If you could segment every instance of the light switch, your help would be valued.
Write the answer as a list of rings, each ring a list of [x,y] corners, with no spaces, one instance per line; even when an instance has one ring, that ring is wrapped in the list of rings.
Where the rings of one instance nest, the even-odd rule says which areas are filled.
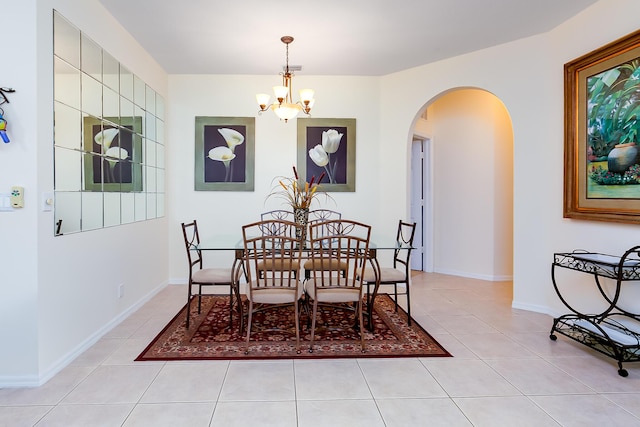
[[[24,206],[24,188],[19,186],[13,186],[11,189],[11,206],[14,208],[23,208]]]

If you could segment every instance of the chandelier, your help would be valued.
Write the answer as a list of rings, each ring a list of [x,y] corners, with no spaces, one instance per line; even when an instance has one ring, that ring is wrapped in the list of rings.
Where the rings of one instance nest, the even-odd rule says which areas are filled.
[[[286,46],[286,64],[282,73],[279,74],[282,76],[282,86],[273,86],[276,101],[269,105],[270,96],[267,94],[257,94],[256,97],[260,109],[258,113],[260,114],[270,108],[282,120],[286,122],[290,119],[295,118],[300,111],[309,115],[315,100],[313,98],[314,94],[314,90],[310,89],[304,89],[300,90],[300,100],[294,103],[292,99],[292,78],[294,75],[289,66],[289,44],[295,39],[290,36],[284,36],[280,39]]]

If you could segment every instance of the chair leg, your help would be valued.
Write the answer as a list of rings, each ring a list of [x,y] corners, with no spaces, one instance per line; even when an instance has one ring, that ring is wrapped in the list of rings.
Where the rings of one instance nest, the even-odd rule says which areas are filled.
[[[309,350],[310,353],[313,352],[313,347],[315,335],[316,320],[317,310],[317,299],[314,299],[313,304],[312,317],[311,336]]]
[[[394,283],[394,296],[395,308],[395,312],[397,312],[398,308],[398,298],[397,283]]]
[[[361,352],[365,352],[364,330],[363,323],[363,302],[361,298],[357,306],[357,307],[359,326],[360,330],[359,330],[361,341]],[[372,310],[372,308],[369,309]]]
[[[192,285],[189,282],[188,287],[188,296],[186,310],[186,329],[189,329],[190,321],[190,305],[192,297],[191,290]]]
[[[233,315],[233,287],[234,286],[230,285],[229,292],[229,328],[231,329],[233,325],[233,319],[232,321]]]
[[[245,354],[248,354],[249,350],[249,345],[251,329],[253,305],[252,301],[250,299],[249,304],[249,310],[248,315],[247,328],[246,345]]]
[[[408,325],[411,326],[411,312],[410,293],[410,287],[408,282],[405,283],[406,288],[407,306]]]
[[[202,289],[202,285],[198,285],[198,314],[201,314],[201,305]]]
[[[299,324],[299,306],[298,301],[297,299],[294,303],[295,317],[296,338],[296,345],[295,349],[298,354],[300,353],[299,343],[300,339]]]

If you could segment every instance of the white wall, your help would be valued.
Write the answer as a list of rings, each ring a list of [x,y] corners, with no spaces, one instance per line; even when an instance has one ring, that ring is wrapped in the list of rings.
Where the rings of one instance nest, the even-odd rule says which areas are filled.
[[[472,87],[484,89],[496,95],[504,104],[512,119],[514,142],[514,306],[549,312],[560,312],[564,310],[553,290],[549,272],[554,252],[583,248],[617,254],[638,243],[637,226],[630,225],[569,220],[562,219],[563,181],[563,64],[604,44],[637,30],[640,2],[633,0],[603,0],[547,34],[536,36],[386,76],[382,80],[381,105],[381,140],[405,139],[397,145],[381,144],[380,158],[399,168],[405,164],[415,116],[422,106],[441,93],[453,88]],[[381,197],[390,205],[403,206],[408,203],[406,192],[396,190],[405,186],[404,176],[391,176],[380,182]],[[600,298],[596,292],[584,286],[570,290],[570,295],[594,303]],[[382,220],[390,221],[394,212],[385,209]]]
[[[435,226],[433,230],[434,241],[432,248],[435,272],[489,280],[509,280],[512,276],[512,171],[513,138],[509,118],[501,102],[493,95],[485,91],[470,89],[461,89],[445,93],[428,107],[427,114],[433,151],[433,198]]]
[[[77,234],[54,237],[54,212],[41,212],[39,203],[42,192],[53,191],[53,123],[52,14],[54,8],[68,19],[166,98],[167,90],[167,75],[115,21],[96,0],[27,0],[3,4],[3,34],[10,34],[11,42],[6,43],[3,53],[16,60],[3,61],[1,85],[17,89],[8,108],[4,107],[12,142],[0,148],[0,191],[7,191],[12,184],[25,186],[25,209],[0,215],[2,277],[0,284],[0,338],[3,350],[0,354],[0,385],[36,385],[49,378],[127,314],[130,310],[165,284],[168,276],[166,222],[164,218]],[[117,299],[117,286],[125,283],[125,297]]]
[[[240,238],[242,225],[259,219],[260,212],[283,207],[280,199],[265,200],[273,185],[272,178],[279,176],[293,176],[292,167],[296,164],[297,136],[297,121],[282,122],[269,110],[258,117],[254,94],[270,90],[280,77],[275,73],[269,76],[222,76],[174,75],[169,77],[169,99],[167,116],[172,124],[167,139],[174,142],[169,146],[166,158],[168,173],[169,215],[170,283],[184,283],[187,277],[187,265],[180,223],[197,218],[202,238],[217,234],[231,234]],[[380,226],[379,213],[382,208],[375,183],[382,171],[389,165],[380,163],[378,156],[380,140],[378,135],[379,111],[377,79],[366,77],[328,77],[306,76],[301,73],[294,78],[295,87],[312,87],[316,92],[312,118],[356,118],[356,192],[330,193],[336,203],[328,202],[325,207],[342,211],[344,216]],[[196,116],[255,117],[255,192],[194,191],[194,141]],[[214,253],[204,257],[208,265],[230,265],[231,253]],[[388,225],[390,234],[394,233],[398,218]]]

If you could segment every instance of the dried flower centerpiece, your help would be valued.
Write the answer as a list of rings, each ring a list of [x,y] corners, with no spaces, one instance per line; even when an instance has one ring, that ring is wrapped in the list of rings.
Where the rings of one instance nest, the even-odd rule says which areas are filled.
[[[295,165],[293,168],[294,177],[277,177],[277,183],[273,188],[267,199],[271,197],[277,197],[283,199],[292,208],[295,222],[304,226],[304,231],[302,236],[298,236],[304,240],[306,237],[306,230],[310,206],[314,200],[321,195],[327,198],[331,198],[328,194],[321,190],[320,184],[326,173],[322,173],[317,180],[314,175],[309,182],[299,178]]]

